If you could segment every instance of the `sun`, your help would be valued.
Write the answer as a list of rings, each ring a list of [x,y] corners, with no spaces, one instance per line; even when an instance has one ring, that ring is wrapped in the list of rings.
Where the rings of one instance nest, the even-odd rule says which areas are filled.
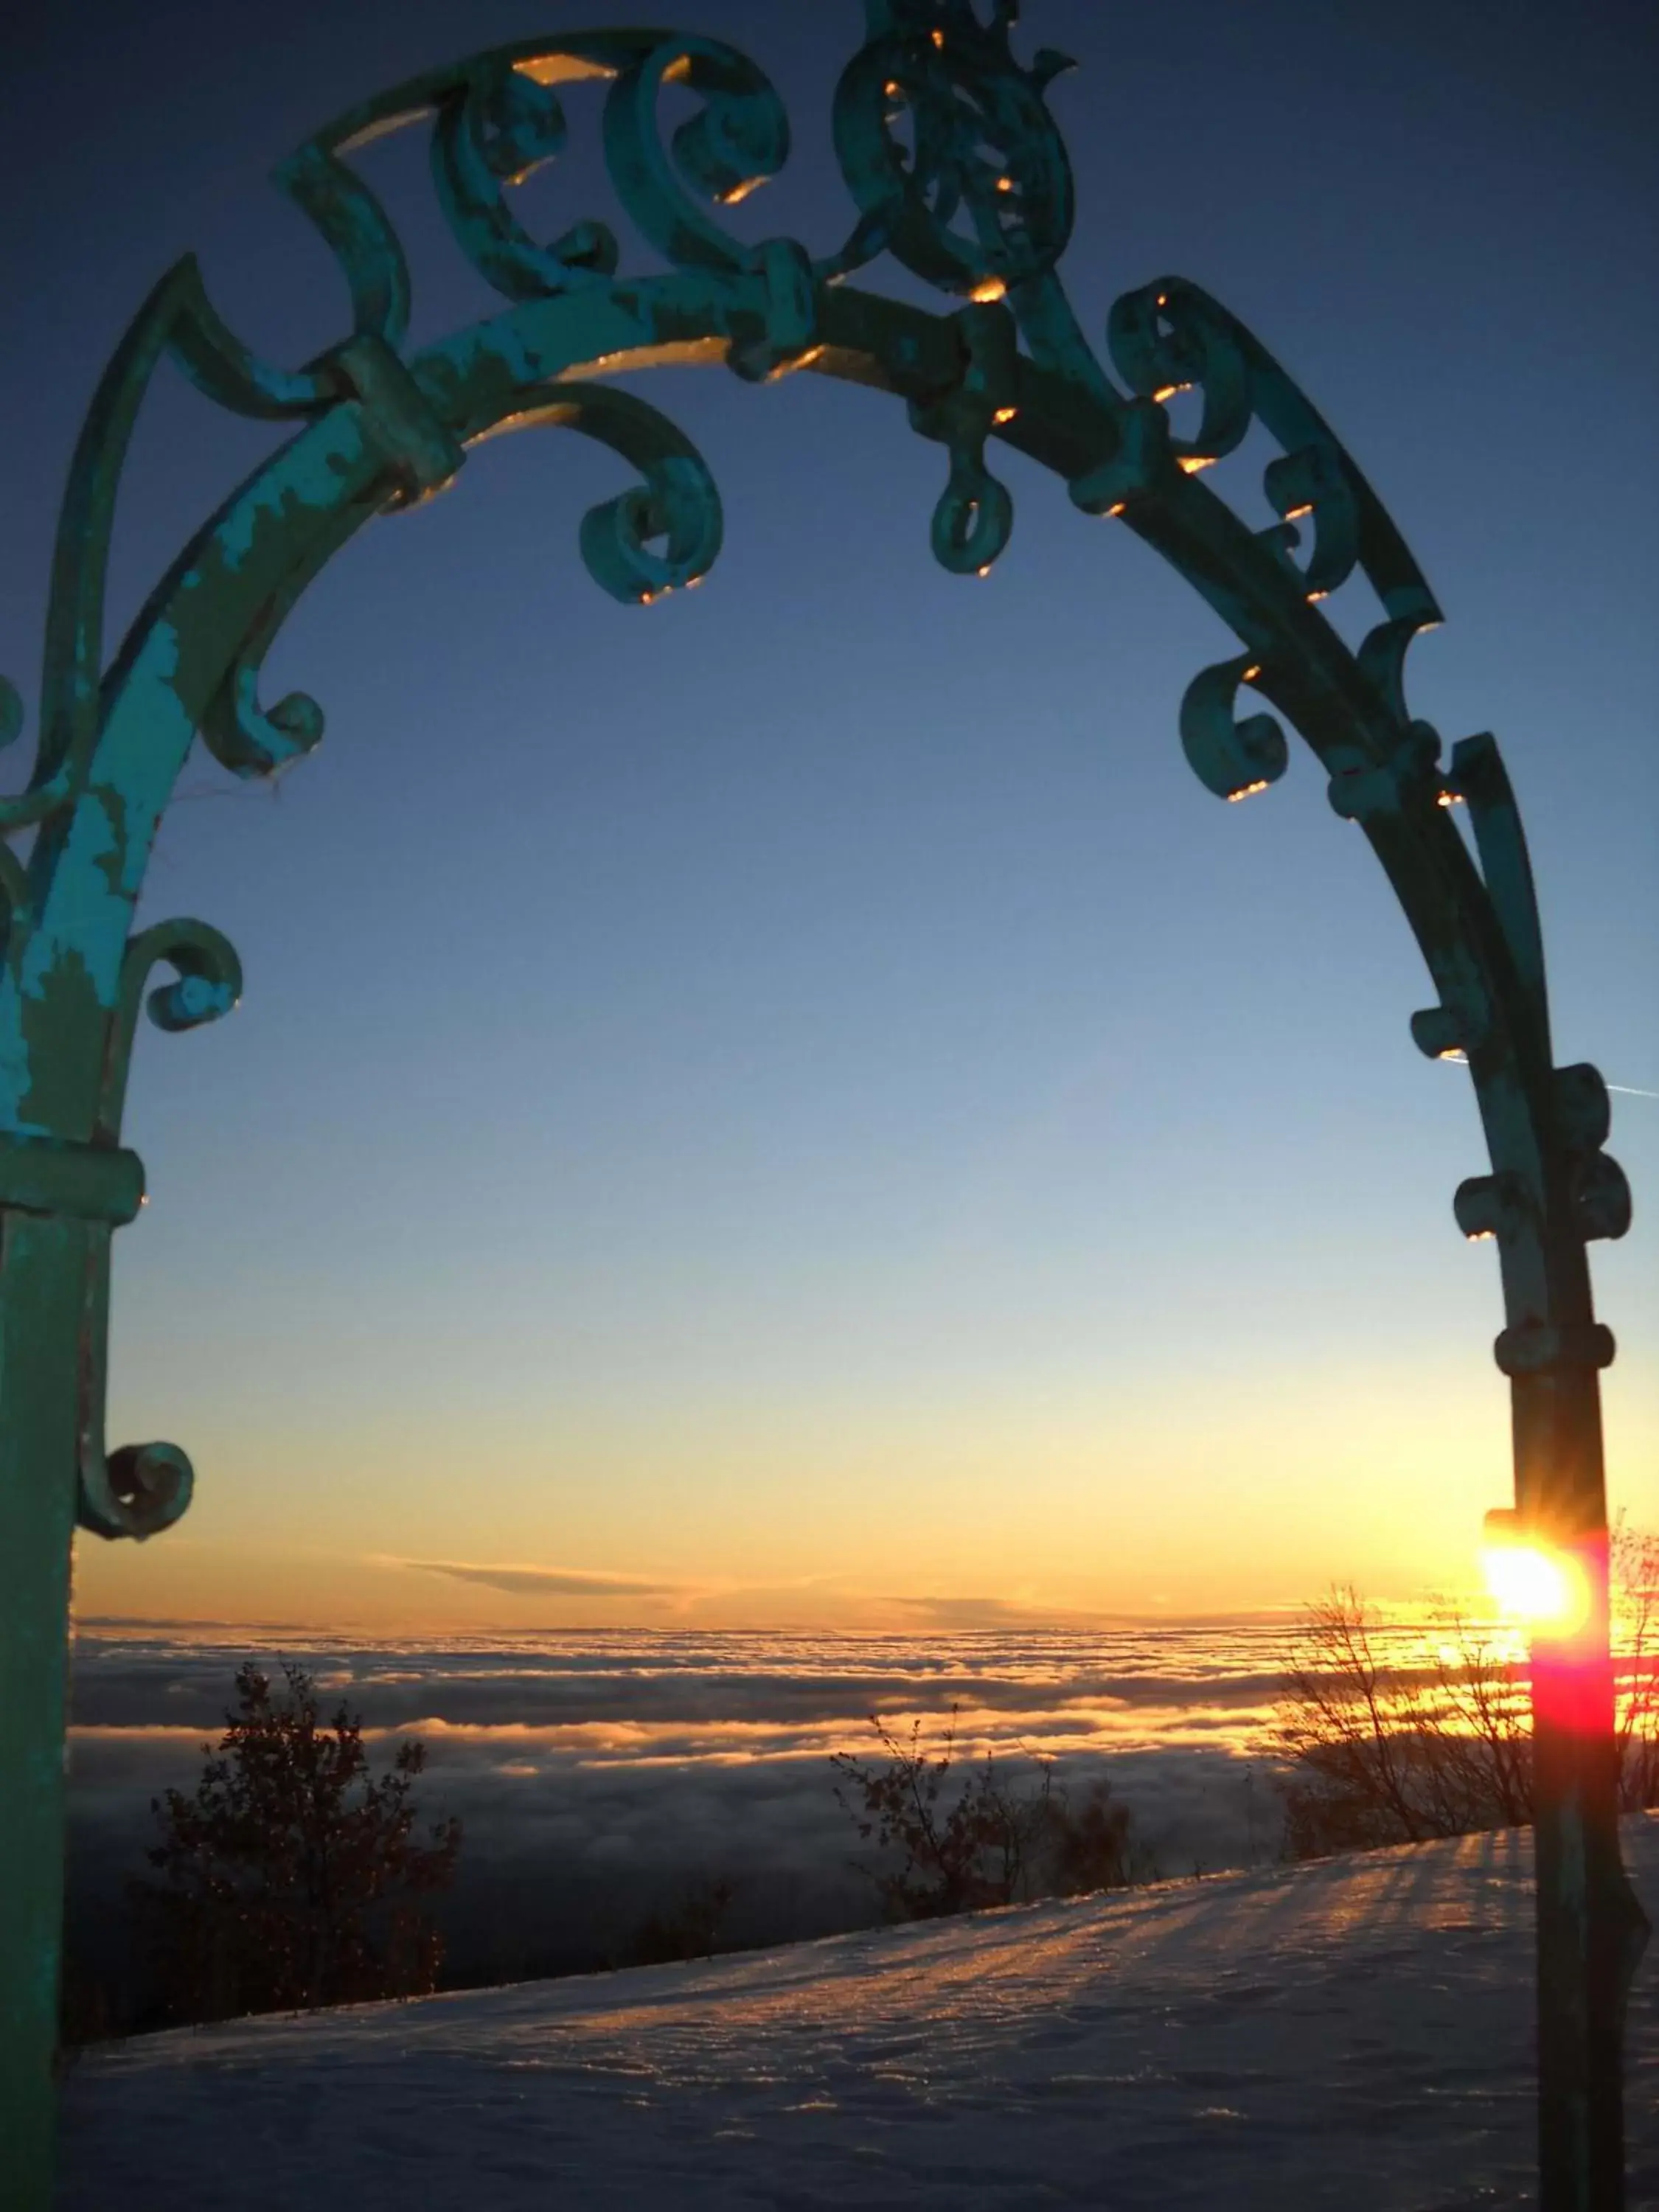
[[[1488,1592],[1507,1621],[1558,1636],[1571,1636],[1583,1627],[1589,1616],[1591,1595],[1589,1581],[1580,1563],[1568,1553],[1536,1542],[1489,1542],[1481,1557]]]

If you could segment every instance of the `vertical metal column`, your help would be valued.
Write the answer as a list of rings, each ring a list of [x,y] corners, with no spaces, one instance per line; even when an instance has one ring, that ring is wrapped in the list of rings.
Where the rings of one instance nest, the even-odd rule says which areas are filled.
[[[1618,1831],[1619,1787],[1613,1673],[1610,1653],[1607,1526],[1598,1376],[1595,1366],[1574,1365],[1515,1378],[1512,1386],[1517,1504],[1524,1523],[1547,1534],[1574,1563],[1589,1593],[1586,1617],[1561,1635],[1539,1634],[1533,1641],[1539,2148],[1542,2212],[1623,2212],[1623,2027],[1630,1980],[1647,1941],[1648,1923],[1623,1868]]]
[[[81,1221],[0,1207],[0,2201],[9,2212],[50,2212],[54,2154],[53,2067],[58,2031],[63,1890],[66,1679],[70,1557],[76,1504],[77,1358],[88,1237],[100,1232]]]

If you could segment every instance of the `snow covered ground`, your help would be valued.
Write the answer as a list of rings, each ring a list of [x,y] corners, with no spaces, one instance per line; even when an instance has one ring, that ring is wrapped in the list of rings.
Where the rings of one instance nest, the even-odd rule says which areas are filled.
[[[140,2039],[84,2057],[65,2083],[63,2212],[518,2212],[629,2207],[1029,2212],[1046,2205],[1269,2212],[1456,2212],[1528,2203],[1532,2154],[1529,1838],[1510,1832],[807,1944],[781,1952]],[[1659,1945],[1637,1982],[1630,2036],[1631,2212],[1659,2207]],[[1659,1815],[1629,1823],[1628,1855],[1650,1917],[1659,1923]]]

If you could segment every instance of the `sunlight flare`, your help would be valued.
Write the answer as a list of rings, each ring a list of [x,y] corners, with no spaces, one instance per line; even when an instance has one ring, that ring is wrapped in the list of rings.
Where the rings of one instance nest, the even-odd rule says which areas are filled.
[[[1570,1554],[1536,1542],[1489,1541],[1482,1553],[1483,1571],[1489,1593],[1505,1620],[1558,1635],[1573,1635],[1586,1624],[1590,1613],[1590,1589],[1582,1565]]]

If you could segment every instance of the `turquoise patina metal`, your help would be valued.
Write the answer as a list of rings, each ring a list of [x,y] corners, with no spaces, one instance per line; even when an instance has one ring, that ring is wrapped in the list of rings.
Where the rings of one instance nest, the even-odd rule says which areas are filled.
[[[1411,1023],[1424,1053],[1468,1058],[1492,1163],[1455,1194],[1459,1226],[1497,1242],[1507,1322],[1495,1349],[1513,1395],[1516,1504],[1524,1522],[1580,1554],[1598,1601],[1586,1632],[1535,1650],[1542,2199],[1549,2212],[1608,2212],[1622,2201],[1620,2037],[1624,1987],[1644,1927],[1620,1869],[1616,1831],[1598,1373],[1613,1345],[1594,1316],[1585,1245],[1627,1225],[1629,1191],[1606,1152],[1608,1096],[1594,1068],[1553,1066],[1537,914],[1520,821],[1496,741],[1482,733],[1450,748],[1406,702],[1407,648],[1440,612],[1414,560],[1348,452],[1267,350],[1217,301],[1174,276],[1133,290],[1111,307],[1103,367],[1054,273],[1074,215],[1068,160],[1042,96],[1065,57],[1011,52],[1012,0],[868,0],[868,33],[835,93],[835,143],[854,205],[845,240],[823,254],[790,237],[743,244],[720,215],[784,163],[788,123],[767,78],[726,45],[673,32],[614,29],[523,42],[422,76],[347,114],[299,149],[276,179],[319,228],[349,282],[353,330],[335,349],[297,371],[257,358],[219,319],[189,258],[155,287],[106,369],[74,457],[58,539],[32,781],[0,805],[0,831],[33,834],[27,860],[0,842],[7,951],[0,987],[0,2109],[9,2205],[43,2212],[50,2201],[69,1565],[73,1528],[145,1539],[174,1522],[190,1502],[191,1465],[173,1445],[104,1446],[105,1366],[111,1235],[143,1201],[142,1164],[119,1141],[124,1090],[141,1000],[157,1025],[184,1030],[228,1012],[241,987],[233,948],[204,922],[131,927],[157,825],[198,738],[236,776],[269,778],[317,744],[323,714],[303,694],[260,703],[260,662],[301,591],[361,526],[441,489],[484,436],[550,424],[611,446],[639,479],[582,521],[581,556],[604,590],[641,605],[705,574],[721,544],[720,495],[696,450],[659,412],[604,380],[659,363],[708,362],[757,382],[808,369],[896,395],[945,459],[931,541],[947,569],[983,572],[1009,543],[1013,503],[988,458],[1001,441],[1053,471],[1079,508],[1133,532],[1175,566],[1236,632],[1242,650],[1192,680],[1178,715],[1186,756],[1218,797],[1243,799],[1285,773],[1289,722],[1327,771],[1332,806],[1361,830],[1387,872],[1429,966],[1437,1002]],[[220,405],[295,431],[185,546],[111,659],[102,634],[105,565],[125,452],[153,371],[167,355]],[[372,137],[428,126],[436,190],[451,229],[506,308],[420,353],[407,351],[410,274],[392,223],[348,158]],[[568,88],[601,88],[605,155],[623,208],[665,267],[630,273],[614,230],[586,219],[544,245],[515,216],[511,188],[562,148]],[[1280,450],[1264,473],[1273,524],[1254,529],[1200,477],[1259,423]],[[884,252],[963,304],[935,316],[848,281]],[[1351,651],[1321,606],[1351,581],[1373,593],[1380,617]],[[672,85],[698,106],[665,139],[659,96]],[[1176,435],[1168,406],[1196,393],[1197,427]],[[21,702],[3,687],[0,738],[20,734]],[[1468,807],[1474,856],[1450,816]]]

